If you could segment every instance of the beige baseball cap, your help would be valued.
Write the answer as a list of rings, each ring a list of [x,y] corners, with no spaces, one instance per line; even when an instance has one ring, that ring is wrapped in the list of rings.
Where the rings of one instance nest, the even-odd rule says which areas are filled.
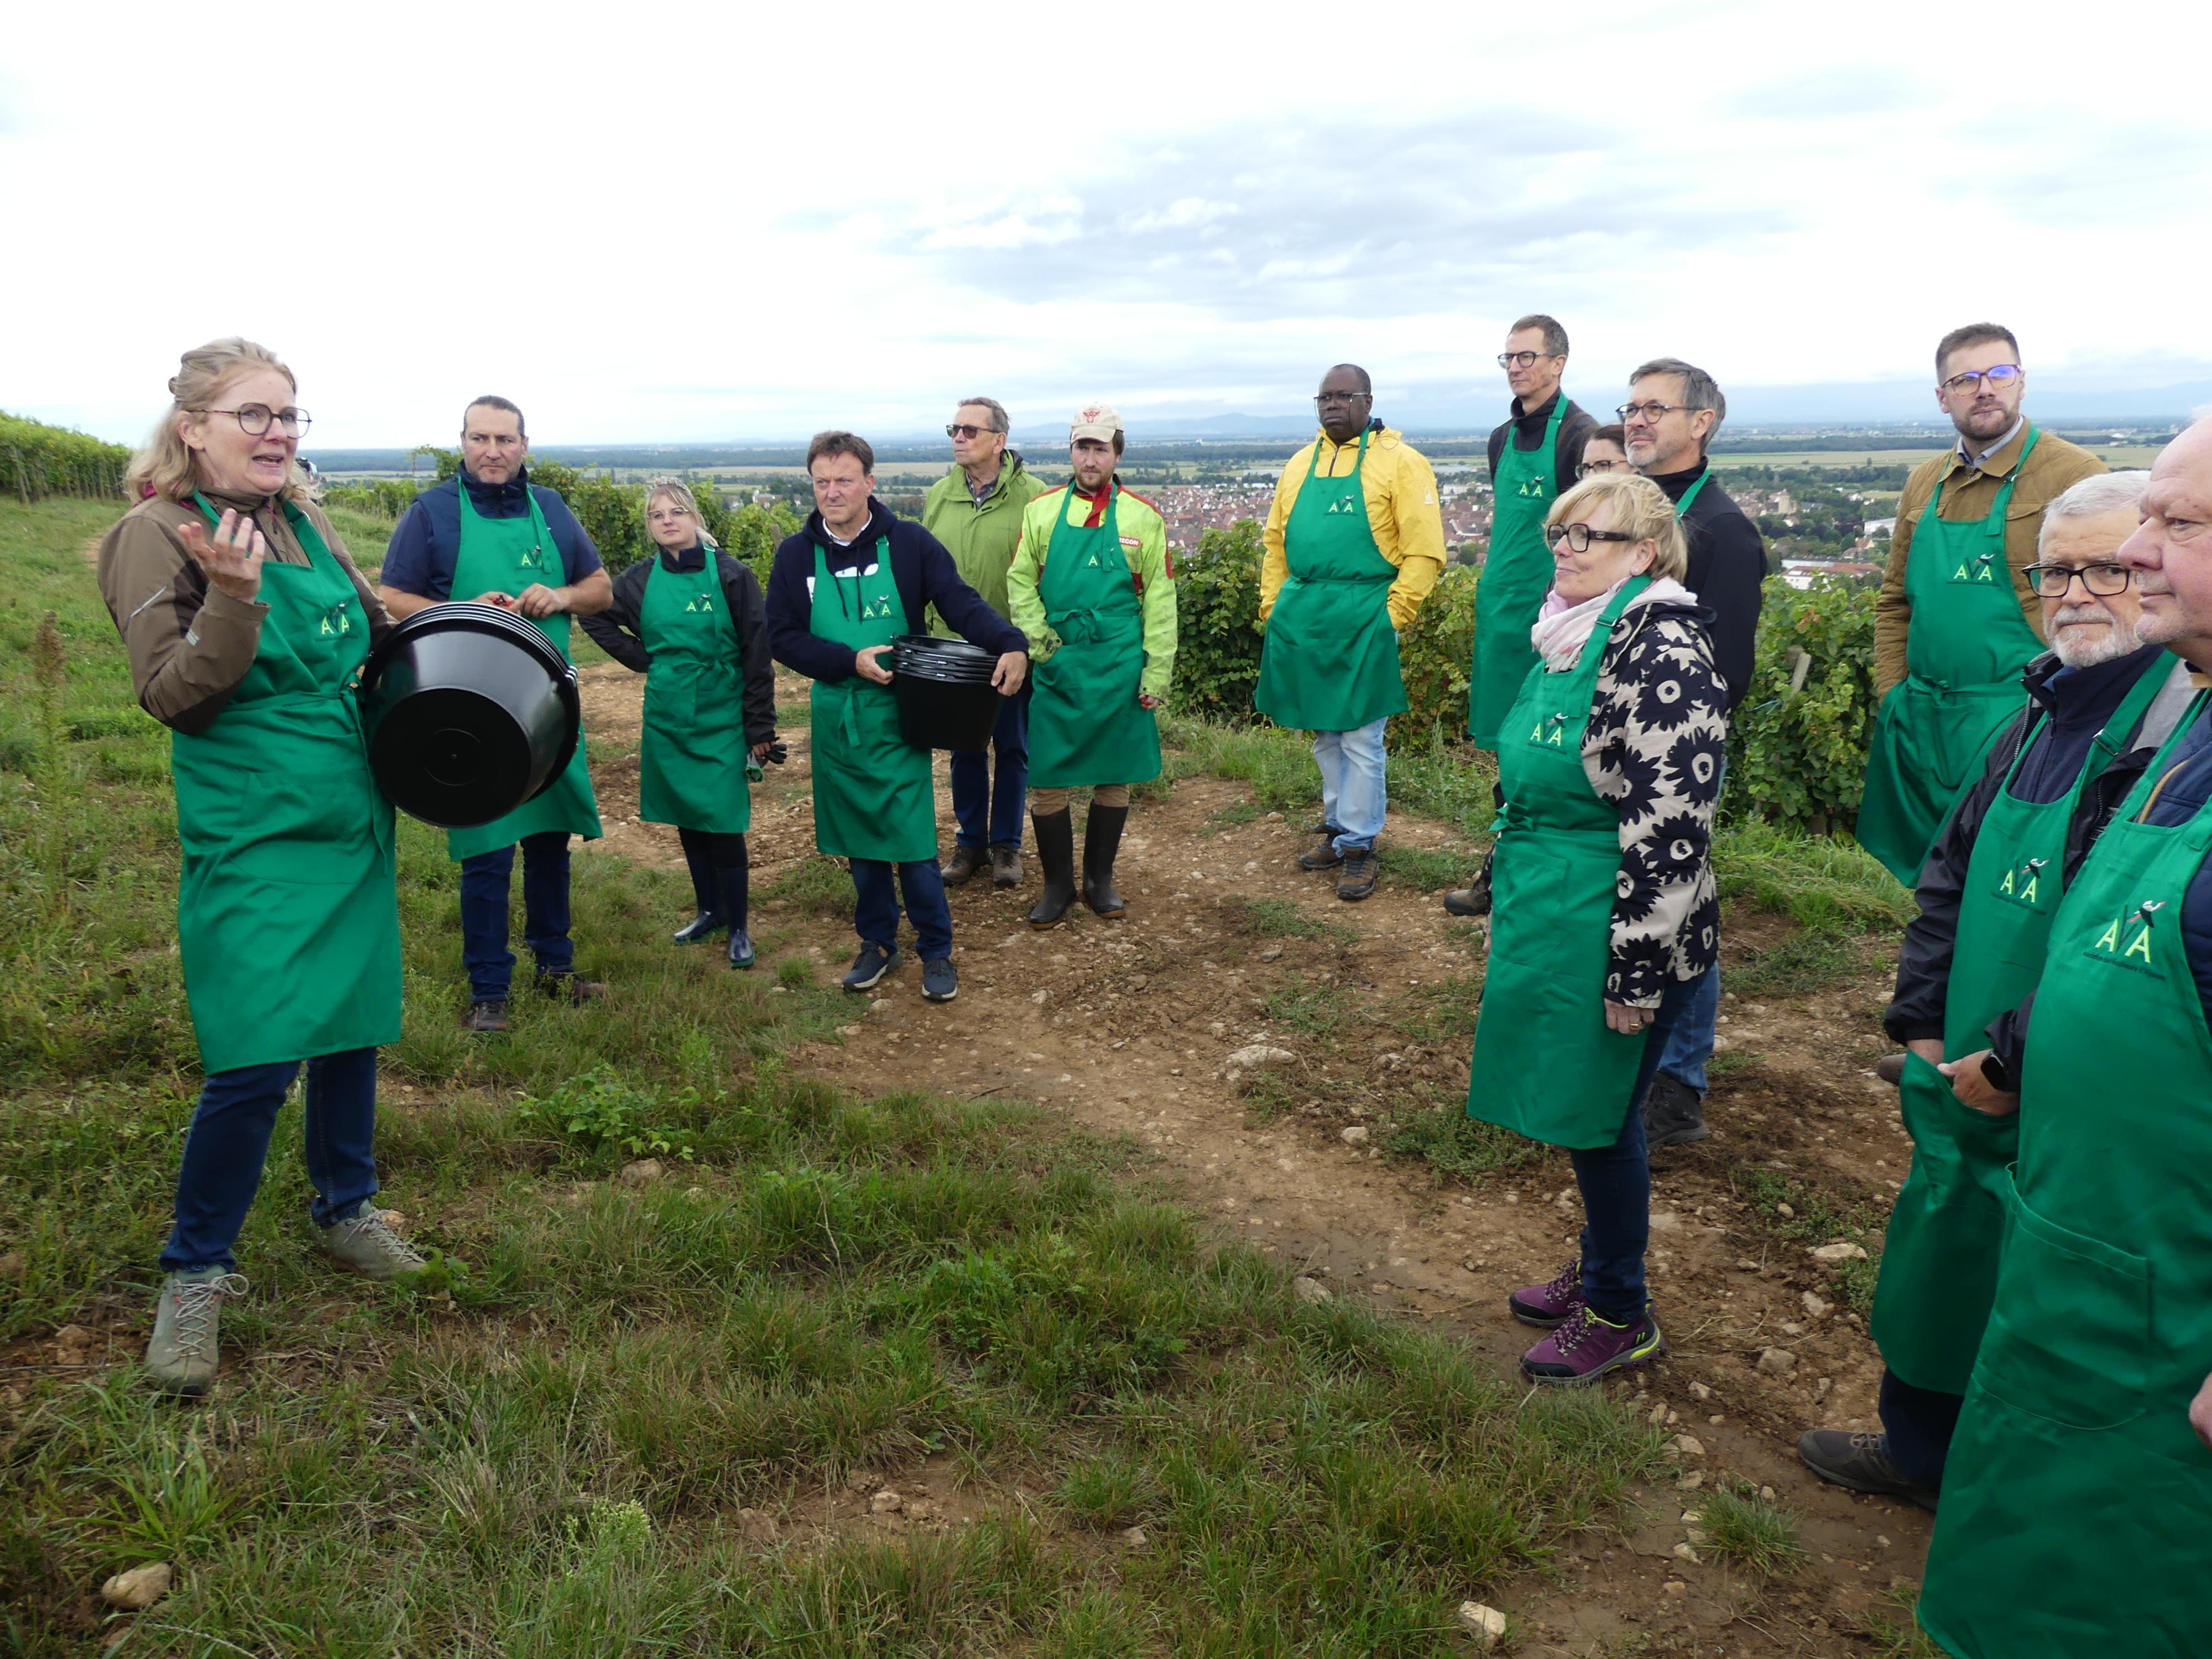
[[[1069,441],[1071,444],[1086,438],[1110,443],[1115,434],[1124,432],[1121,419],[1113,406],[1101,399],[1087,401],[1077,413],[1071,425]]]

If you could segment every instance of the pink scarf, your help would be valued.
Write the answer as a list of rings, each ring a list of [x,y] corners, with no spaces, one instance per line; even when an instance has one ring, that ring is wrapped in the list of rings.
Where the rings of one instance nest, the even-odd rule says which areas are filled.
[[[1543,659],[1548,672],[1565,672],[1575,666],[1595,623],[1628,578],[1586,601],[1571,604],[1554,589],[1547,594],[1531,632],[1531,647]],[[1656,578],[1623,611],[1664,599],[1695,603],[1694,596],[1672,578]]]

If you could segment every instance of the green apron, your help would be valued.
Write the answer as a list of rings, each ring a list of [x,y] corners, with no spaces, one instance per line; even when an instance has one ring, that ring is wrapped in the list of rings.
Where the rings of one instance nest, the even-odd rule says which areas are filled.
[[[1651,578],[1639,575],[1625,583],[1593,628],[1574,670],[1551,673],[1539,659],[1500,729],[1499,768],[1504,799],[1494,847],[1492,934],[1476,1032],[1468,1114],[1553,1145],[1584,1149],[1611,1146],[1624,1127],[1647,1036],[1612,1032],[1602,1012],[1610,961],[1610,922],[1621,859],[1620,815],[1592,787],[1582,763],[1582,744],[1610,629]]]
[[[1031,673],[1035,687],[1030,714],[1030,785],[1055,788],[1147,781],[1160,775],[1162,762],[1156,714],[1138,702],[1146,658],[1140,604],[1118,532],[1118,487],[1113,487],[1102,525],[1093,527],[1070,526],[1062,505],[1048,539],[1038,586],[1047,619],[1061,642]]]
[[[2212,805],[2179,827],[2135,823],[2166,763],[2160,755],[2085,861],[2054,921],[2023,1066],[2019,1155],[1994,1305],[1948,1463],[1918,1616],[1931,1636],[1961,1659],[2202,1659],[2212,1641],[2212,1454],[2191,1431],[2185,1412],[2212,1365],[2212,1037],[2180,933],[2184,899],[2212,846]],[[2204,716],[2201,698],[2176,738]]]
[[[938,843],[930,751],[907,744],[901,734],[894,691],[855,674],[842,682],[815,681],[810,695],[810,741],[817,848],[823,854],[893,862],[927,862],[937,858]],[[811,631],[853,651],[890,643],[907,630],[886,537],[878,540],[875,560],[847,576],[832,575],[821,544],[816,544],[810,618]]]
[[[703,562],[698,571],[676,572],[656,553],[640,607],[640,636],[652,659],[645,689],[641,756],[641,818],[715,834],[743,834],[750,825],[750,793],[744,771],[750,757],[744,726],[744,665],[734,620],[729,615],[713,550],[702,548]]]
[[[1489,545],[1477,586],[1469,697],[1468,732],[1478,748],[1496,750],[1500,724],[1537,659],[1530,642],[1530,633],[1553,577],[1553,562],[1545,533],[1545,521],[1554,495],[1558,436],[1569,400],[1559,392],[1539,450],[1518,451],[1509,432],[1493,482],[1494,508]]]
[[[531,585],[562,586],[565,577],[562,557],[532,489],[524,486],[530,513],[526,518],[485,518],[476,511],[465,480],[458,479],[459,541],[451,592],[453,599],[468,600],[489,592],[517,596]],[[566,770],[540,794],[507,815],[488,824],[447,831],[448,857],[456,861],[514,845],[527,836],[561,830],[597,839],[603,834],[587,765],[585,738],[581,731]],[[568,659],[571,617],[562,611],[545,617],[530,619]]]
[[[173,733],[172,762],[182,863],[178,920],[179,952],[205,1074],[384,1045],[400,1037],[402,981],[392,809],[369,770],[355,683],[369,647],[368,619],[354,584],[306,515],[286,501],[281,504],[310,564],[264,561],[258,597],[266,606],[253,663],[211,726],[199,735]],[[194,498],[212,526],[219,517],[205,498]]]
[[[1941,519],[1941,484],[1913,529],[1904,585],[1910,605],[1907,678],[1889,691],[1878,709],[1856,828],[1856,841],[1907,887],[1916,884],[1920,869],[1957,797],[1980,770],[1989,748],[2023,701],[2017,677],[2045,647],[2023,617],[2005,549],[2006,518],[2014,488],[2040,434],[2031,426],[2020,456],[1984,520],[1952,522]]]
[[[2004,1189],[2018,1145],[2018,1115],[1994,1117],[1960,1103],[1948,1080],[1928,1061],[1908,1053],[1900,1087],[1900,1112],[1916,1145],[1910,1172],[1893,1206],[1869,1328],[1890,1370],[1917,1388],[1964,1395],[1994,1294],[2004,1220]],[[2063,896],[2065,849],[2069,825],[2083,790],[2100,775],[2164,686],[2172,659],[2154,657],[2098,736],[2071,790],[2059,800],[2039,804],[2020,801],[2009,789],[2041,726],[2032,728],[1977,833],[1962,886],[1946,1002],[1944,1054],[1952,1062],[1987,1047],[1986,1025],[2033,992],[2043,967],[2049,930]]]
[[[1255,700],[1256,708],[1285,728],[1324,732],[1352,731],[1408,708],[1386,598],[1399,573],[1379,551],[1368,521],[1361,474],[1370,435],[1363,431],[1353,473],[1340,478],[1316,477],[1321,440],[1313,445],[1309,470],[1284,529],[1287,574],[1268,620]]]

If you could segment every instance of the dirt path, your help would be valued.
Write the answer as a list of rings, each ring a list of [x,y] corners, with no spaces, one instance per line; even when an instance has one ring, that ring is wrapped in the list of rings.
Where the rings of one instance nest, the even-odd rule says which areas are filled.
[[[924,1004],[913,956],[855,1013],[841,1042],[799,1050],[791,1066],[865,1093],[909,1089],[1036,1099],[1096,1133],[1127,1136],[1151,1150],[1198,1207],[1337,1293],[1364,1293],[1450,1329],[1507,1376],[1533,1335],[1504,1312],[1512,1287],[1549,1278],[1573,1251],[1579,1213],[1565,1158],[1554,1153],[1462,1179],[1382,1149],[1398,1126],[1463,1103],[1472,995],[1482,967],[1480,928],[1447,917],[1433,896],[1386,885],[1364,904],[1342,904],[1328,879],[1297,870],[1303,826],[1255,811],[1244,786],[1196,776],[1133,811],[1118,876],[1130,915],[1109,923],[1084,912],[1048,933],[1024,925],[1039,878],[1009,893],[975,882],[952,894],[959,1000]],[[1529,1625],[1528,1655],[1607,1653],[1643,1632],[1674,1651],[1863,1655],[1867,1618],[1894,1612],[1892,1585],[1918,1578],[1929,1528],[1920,1511],[1849,1497],[1810,1478],[1791,1449],[1805,1426],[1872,1427],[1879,1363],[1835,1267],[1811,1257],[1807,1212],[1880,1212],[1910,1158],[1891,1093],[1872,1078],[1887,970],[1726,1000],[1706,1144],[1657,1159],[1650,1271],[1672,1357],[1618,1388],[1683,1437],[1686,1489],[1644,1495],[1643,1522],[1625,1540],[1597,1536],[1565,1559],[1560,1585],[1527,1584],[1509,1607]],[[1802,1521],[1808,1566],[1760,1596],[1729,1570],[1679,1556],[1696,1489],[1726,1473],[1771,1489]],[[584,675],[609,851],[652,864],[681,864],[673,831],[635,822],[639,679],[605,665]],[[793,759],[755,793],[756,894],[813,860],[803,719],[785,715]],[[821,902],[773,898],[757,905],[755,931],[766,953],[797,951],[841,973],[854,946],[838,880]],[[1729,966],[1790,931],[1768,916],[1730,917]],[[1443,849],[1455,839],[1447,828],[1394,814],[1389,837]],[[939,764],[940,842],[950,849],[954,820]],[[786,710],[804,707],[801,681],[779,688]]]

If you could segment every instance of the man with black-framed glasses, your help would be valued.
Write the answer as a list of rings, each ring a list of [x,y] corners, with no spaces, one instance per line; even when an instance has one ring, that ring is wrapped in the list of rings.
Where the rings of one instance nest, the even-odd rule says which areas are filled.
[[[1884,1030],[1905,1048],[1877,1069],[1900,1089],[1900,1110],[1917,1146],[1912,1166],[1893,1209],[1869,1328],[1886,1360],[1879,1398],[1883,1433],[1815,1429],[1800,1438],[1800,1455],[1824,1480],[1935,1508],[1950,1442],[1990,1308],[2005,1219],[2004,1171],[2018,1157],[2018,1116],[1986,1109],[2014,1086],[2002,1066],[1990,1066],[1990,1030],[2034,992],[2058,903],[2099,836],[2190,705],[2194,691],[2187,665],[2142,636],[2142,598],[2118,552],[2139,525],[2148,473],[2092,474],[2055,498],[2041,515],[2037,559],[2027,570],[2051,644],[2022,676],[2028,702],[2000,733],[1978,776],[1960,798],[1922,868]]]
[[[1684,583],[1712,615],[1709,629],[1714,665],[1725,685],[1726,712],[1732,715],[1749,689],[1767,561],[1763,538],[1711,472],[1706,450],[1726,415],[1726,398],[1710,373],[1678,357],[1662,357],[1643,363],[1631,375],[1627,403],[1617,410],[1629,464],[1659,486],[1676,508],[1689,552]],[[1703,1140],[1708,1133],[1702,1110],[1721,995],[1721,975],[1717,969],[1699,980],[1697,999],[1669,1030],[1643,1107],[1647,1144],[1653,1150]]]
[[[977,396],[963,400],[947,427],[955,465],[927,491],[921,522],[949,551],[960,576],[1000,616],[1011,621],[1008,579],[1027,506],[1047,489],[1009,445],[1010,420],[1005,406],[994,398]],[[960,887],[988,866],[996,888],[1016,888],[1024,878],[1020,853],[1028,771],[1028,720],[1031,694],[1026,683],[1018,694],[1001,699],[989,750],[952,751],[949,762],[951,792],[957,824],[956,846],[942,872],[947,887]],[[928,615],[932,632],[952,638],[957,633],[933,607]]]
[[[1499,724],[1516,700],[1534,658],[1529,632],[1553,578],[1553,562],[1542,529],[1552,502],[1574,485],[1584,441],[1597,424],[1595,417],[1566,398],[1561,386],[1569,353],[1568,336],[1555,318],[1534,313],[1513,323],[1497,360],[1513,395],[1507,421],[1492,430],[1486,447],[1494,504],[1474,622],[1468,731],[1476,748],[1496,750]],[[1486,860],[1466,888],[1446,893],[1443,906],[1452,915],[1480,917],[1491,910],[1490,864]],[[1503,805],[1503,794],[1493,786],[1494,803]]]
[[[1875,695],[1881,701],[1856,828],[1858,842],[1910,887],[1959,791],[1976,775],[1990,743],[2017,707],[2019,673],[2045,647],[2041,611],[2027,580],[2045,505],[2078,481],[2106,470],[2093,454],[2033,426],[2022,411],[2027,377],[2013,332],[1991,322],[1954,329],[1936,347],[1936,398],[1960,434],[1956,447],[1913,469],[1901,496],[1877,609],[1875,642]]]

